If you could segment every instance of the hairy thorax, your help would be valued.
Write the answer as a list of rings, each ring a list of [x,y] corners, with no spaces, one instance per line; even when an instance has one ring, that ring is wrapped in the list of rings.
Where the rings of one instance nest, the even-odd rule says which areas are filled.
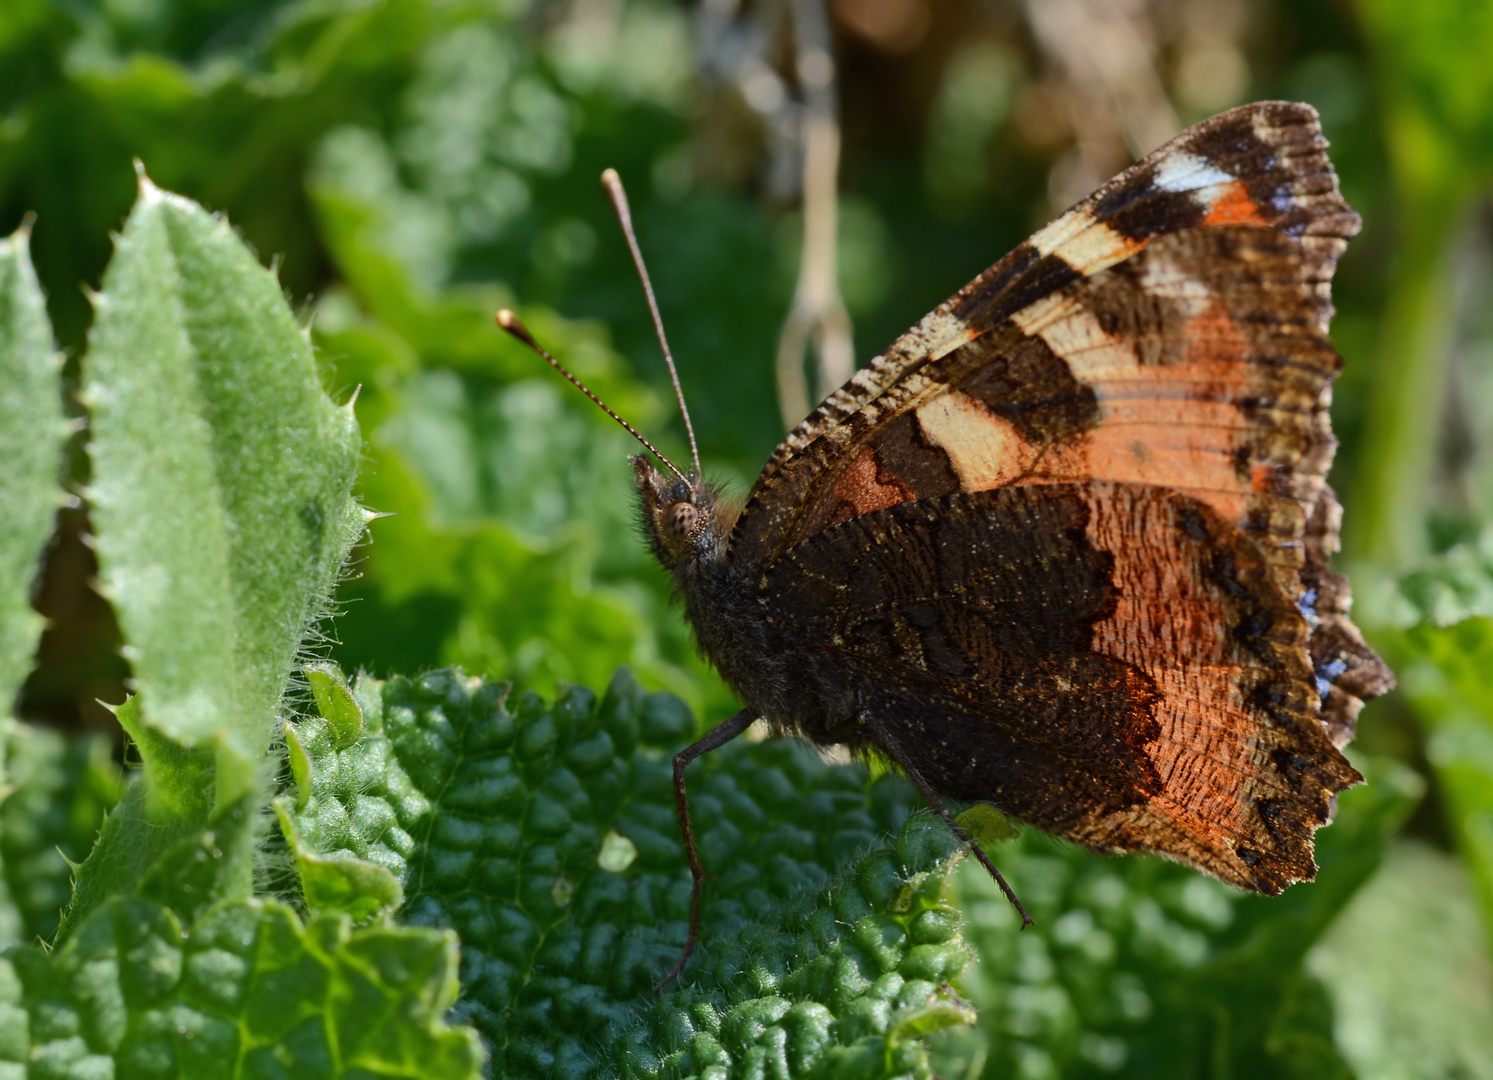
[[[642,528],[652,550],[671,578],[702,652],[746,706],[780,732],[800,735],[817,743],[856,742],[855,707],[847,679],[831,654],[808,643],[790,640],[770,618],[760,596],[761,567],[734,562],[729,556],[729,540],[740,509],[722,502],[714,488],[698,480],[660,474],[650,460],[640,455],[633,460],[639,491]]]

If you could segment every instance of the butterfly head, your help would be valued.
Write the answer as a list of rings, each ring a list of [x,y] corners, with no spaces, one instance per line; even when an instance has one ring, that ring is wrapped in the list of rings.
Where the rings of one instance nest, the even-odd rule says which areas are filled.
[[[656,557],[670,571],[680,570],[724,556],[734,515],[723,505],[712,487],[695,476],[682,477],[659,471],[649,456],[639,453],[632,458],[639,494],[642,524],[645,535]]]

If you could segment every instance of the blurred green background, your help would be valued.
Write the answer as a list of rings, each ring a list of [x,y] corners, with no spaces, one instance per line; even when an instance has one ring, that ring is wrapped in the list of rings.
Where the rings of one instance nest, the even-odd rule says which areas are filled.
[[[790,3],[650,0],[6,0],[0,7],[0,230],[34,216],[33,253],[71,369],[90,325],[89,300],[135,192],[134,157],[158,184],[226,214],[303,311],[335,394],[361,386],[365,503],[388,513],[359,552],[326,635],[333,659],[383,675],[451,663],[550,693],[562,680],[602,687],[619,662],[716,722],[734,705],[698,659],[633,526],[628,437],[490,323],[495,306],[516,304],[540,340],[671,455],[687,453],[641,293],[596,178],[609,165],[626,180],[708,471],[744,491],[782,434],[772,362],[799,268],[801,146]],[[840,128],[839,285],[862,361],[1055,213],[1187,123],[1248,99],[1298,98],[1319,108],[1345,193],[1367,222],[1336,276],[1334,337],[1347,362],[1334,405],[1346,567],[1356,583],[1360,624],[1401,673],[1402,690],[1365,711],[1354,759],[1404,797],[1395,838],[1377,840],[1328,925],[1257,948],[1310,949],[1302,1009],[1329,1009],[1334,1045],[1303,1050],[1316,1075],[1493,1077],[1493,984],[1485,942],[1493,917],[1493,494],[1493,242],[1486,199],[1493,170],[1493,7],[1485,0],[1110,0],[830,0]],[[989,1025],[947,1045],[944,1062],[961,1076],[1102,1073],[1144,1059],[1074,1025],[1084,994],[996,935],[981,970],[1016,980],[984,991]],[[37,602],[52,621],[21,714],[69,730],[116,727],[97,700],[121,701],[126,670],[107,605],[94,594],[84,511],[64,511]],[[1218,998],[1285,992],[1246,980],[1194,992]],[[995,908],[971,937],[1002,924]]]

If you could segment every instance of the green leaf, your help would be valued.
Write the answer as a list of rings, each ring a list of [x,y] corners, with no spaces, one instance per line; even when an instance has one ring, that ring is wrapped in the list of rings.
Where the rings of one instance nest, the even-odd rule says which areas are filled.
[[[1326,988],[1336,1004],[1333,1026],[1342,1055],[1365,1078],[1487,1076],[1493,1068],[1493,1030],[1487,1020],[1493,1013],[1493,971],[1468,874],[1455,858],[1415,841],[1397,841],[1381,869],[1307,957],[1307,970]]]
[[[98,909],[67,944],[52,953],[20,947],[0,957],[0,1073],[84,1079],[103,1076],[236,1077],[395,1077],[413,1080],[458,1080],[479,1075],[481,1050],[474,1031],[448,1026],[445,1018],[457,992],[457,942],[450,932],[382,927],[355,930],[345,916],[314,916],[305,926],[285,904],[264,900],[218,905],[191,924],[143,899],[116,899]]]
[[[1473,617],[1445,627],[1421,623],[1392,638],[1403,693],[1426,734],[1426,755],[1435,772],[1442,809],[1470,874],[1488,939],[1493,943],[1493,618]]]
[[[1422,623],[1437,627],[1446,627],[1466,619],[1478,617],[1493,617],[1493,528],[1485,528],[1475,539],[1452,547],[1401,578],[1396,599],[1400,601],[1402,626]]]
[[[226,225],[191,202],[160,191],[141,175],[139,196],[105,278],[84,370],[84,399],[91,412],[93,474],[89,492],[102,590],[115,606],[138,690],[118,714],[144,765],[144,782],[135,786],[101,832],[99,843],[79,872],[75,899],[59,934],[69,934],[109,897],[142,888],[180,907],[186,918],[214,900],[246,898],[252,886],[248,849],[266,775],[262,765],[296,654],[365,521],[350,493],[360,440],[350,406],[336,407],[323,393],[310,349],[274,281]],[[198,865],[203,850],[229,853]]]
[[[170,906],[186,921],[212,903],[223,900],[244,900],[252,896],[255,817],[248,796],[216,812],[207,792],[189,812],[162,816],[149,805],[150,771],[144,781],[133,784],[102,825],[97,842],[77,873],[72,898],[59,926],[57,940],[63,941],[101,905],[117,894],[134,892]],[[174,767],[157,773],[176,780],[213,775],[210,750],[184,750],[158,734],[152,735]],[[130,707],[138,697],[120,707],[123,718],[136,711]]]
[[[314,325],[319,349],[335,364],[343,384],[363,384],[360,412],[371,434],[364,497],[371,506],[399,512],[375,526],[338,629],[337,659],[346,667],[394,673],[444,664],[502,674],[523,687],[551,694],[561,682],[601,685],[622,660],[650,682],[680,693],[698,708],[727,708],[730,694],[700,660],[681,616],[668,602],[667,583],[641,544],[617,542],[633,532],[634,494],[626,458],[637,446],[607,417],[492,325],[493,310],[513,302],[503,289],[451,288],[432,295],[383,243],[393,229],[408,241],[417,222],[366,190],[390,165],[372,133],[344,131],[330,139],[350,176],[319,168],[312,184],[316,207],[346,286],[322,298]],[[647,431],[661,425],[662,400],[628,372],[600,325],[563,320],[541,307],[523,311],[526,324],[607,402]]]
[[[306,665],[303,671],[312,692],[319,714],[326,719],[334,732],[337,748],[342,749],[356,742],[363,732],[362,711],[340,669],[331,663],[319,662]]]
[[[351,406],[337,407],[323,394],[309,344],[291,314],[272,274],[259,265],[226,224],[185,199],[162,192],[142,177],[138,202],[125,226],[105,279],[84,373],[84,397],[91,414],[93,479],[89,489],[103,589],[117,611],[149,724],[187,747],[217,742],[240,763],[257,762],[267,748],[295,653],[310,623],[322,614],[327,594],[364,519],[350,494],[360,441]],[[241,777],[219,770],[219,784],[241,783]]]
[[[72,865],[83,860],[94,843],[106,813],[118,802],[122,790],[120,768],[113,762],[111,741],[97,736],[69,739],[54,731],[16,723],[5,737],[8,793],[0,804],[0,949],[17,942],[52,939],[71,892]]]
[[[250,797],[245,797],[213,816],[207,829],[178,841],[160,854],[141,877],[137,889],[139,895],[170,909],[185,923],[191,923],[211,905],[226,898],[246,899],[253,894],[254,846],[254,818],[258,810]]]
[[[15,698],[30,669],[42,628],[42,618],[29,603],[42,549],[52,532],[55,514],[64,496],[59,484],[62,451],[69,429],[63,414],[59,377],[62,359],[54,346],[42,296],[28,253],[30,230],[25,228],[0,243],[0,463],[0,578],[0,726],[7,722]]]
[[[799,1077],[821,1066],[833,1073],[875,1061],[927,1075],[924,1037],[969,1018],[968,1008],[940,987],[968,962],[947,882],[957,844],[945,826],[925,814],[908,819],[912,793],[895,777],[872,780],[863,767],[830,767],[792,741],[737,742],[702,759],[690,772],[691,805],[705,865],[717,877],[706,887],[702,943],[678,985],[653,1004],[650,989],[677,957],[687,927],[690,887],[673,808],[670,756],[694,736],[694,722],[676,698],[643,692],[621,671],[600,704],[587,690],[567,689],[553,704],[527,693],[511,708],[504,688],[447,670],[412,679],[358,680],[366,728],[358,744],[341,749],[326,719],[303,719],[293,733],[310,767],[304,807],[280,802],[298,853],[383,867],[403,885],[403,922],[455,928],[463,939],[463,991],[456,1011],[480,1029],[492,1049],[494,1076],[583,1075],[600,1066],[634,1075],[691,1074],[717,1063],[745,1076],[759,1066]],[[888,829],[901,827],[895,844],[877,843]]]
[[[1326,1058],[1332,1042],[1331,1011],[1309,1010],[1300,998],[1301,958],[1379,865],[1385,844],[1421,795],[1419,778],[1404,766],[1376,761],[1361,764],[1371,783],[1343,794],[1337,821],[1317,833],[1318,878],[1272,898],[1248,896],[1185,867],[1148,858],[1105,859],[1031,831],[1001,848],[997,862],[1036,920],[1025,932],[991,880],[970,863],[956,878],[967,935],[981,960],[966,976],[962,987],[979,1012],[980,1042],[971,1046],[967,1036],[940,1045],[940,1075],[952,1075],[956,1061],[986,1060],[985,1076],[1103,1074],[1158,1078],[1195,1076],[1202,1061],[1224,1075],[1314,1075],[1289,1070]]]
[[[344,852],[321,853],[306,843],[297,830],[291,800],[281,799],[274,804],[282,832],[293,854],[303,899],[307,909],[313,912],[343,912],[360,924],[396,911],[403,904],[404,894],[400,879],[386,868]]]

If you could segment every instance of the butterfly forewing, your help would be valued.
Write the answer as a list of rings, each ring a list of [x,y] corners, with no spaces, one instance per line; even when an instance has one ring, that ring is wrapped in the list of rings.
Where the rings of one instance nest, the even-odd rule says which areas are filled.
[[[928,315],[800,423],[773,455],[758,481],[758,487],[789,458],[918,367],[998,325],[1005,317],[1074,279],[1126,259],[1157,237],[1186,229],[1242,224],[1275,227],[1301,241],[1303,252],[1303,279],[1312,295],[1320,329],[1325,330],[1331,311],[1328,289],[1338,256],[1362,222],[1341,197],[1314,108],[1294,102],[1264,102],[1236,108],[1195,125],[1064,213]]]

